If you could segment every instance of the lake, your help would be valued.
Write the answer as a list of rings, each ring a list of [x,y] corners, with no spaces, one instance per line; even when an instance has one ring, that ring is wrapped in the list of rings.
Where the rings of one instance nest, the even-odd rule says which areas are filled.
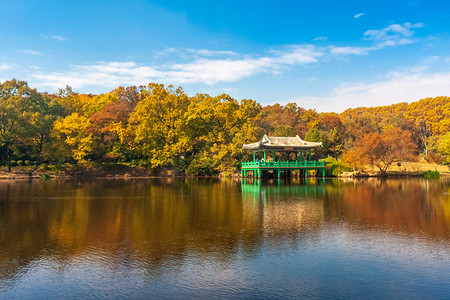
[[[450,299],[450,180],[445,178],[438,180],[413,179],[317,180],[268,181],[170,178],[139,180],[97,180],[77,182],[61,181],[0,181],[0,298],[87,298],[240,299],[350,299]]]

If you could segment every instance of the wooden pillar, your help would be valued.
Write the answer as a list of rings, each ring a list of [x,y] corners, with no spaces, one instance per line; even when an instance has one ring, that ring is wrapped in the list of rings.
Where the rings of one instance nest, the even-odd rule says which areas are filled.
[[[255,156],[256,152],[254,150],[253,155],[253,162],[257,161],[256,160],[256,157]]]
[[[305,169],[305,178],[309,177],[308,176],[308,169]]]
[[[266,151],[264,151],[264,161],[265,163],[267,159],[266,156]]]
[[[273,162],[276,162],[276,156],[275,151],[272,151]]]
[[[325,177],[325,168],[323,168],[322,171],[322,176]]]
[[[277,169],[278,178],[282,177],[281,176],[281,170],[279,169]]]

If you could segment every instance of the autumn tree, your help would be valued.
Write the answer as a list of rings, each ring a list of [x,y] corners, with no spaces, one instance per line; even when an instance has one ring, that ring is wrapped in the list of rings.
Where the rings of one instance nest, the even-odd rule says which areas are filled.
[[[408,105],[405,117],[409,120],[415,123],[419,131],[419,134],[422,146],[426,153],[429,151],[429,138],[432,136],[445,134],[450,131],[450,97],[437,97],[435,98],[428,98],[417,101]]]
[[[245,99],[240,102],[225,94],[215,97],[203,94],[199,94],[191,98],[191,102],[186,113],[186,118],[185,129],[193,146],[188,154],[188,165],[185,171],[190,174],[212,174],[220,172],[231,172],[236,170],[243,156],[248,155],[242,148],[242,144],[251,142],[259,138],[258,128],[253,123],[254,118],[261,112],[261,106],[253,100]]]
[[[439,142],[438,148],[441,153],[445,155],[445,164],[447,164],[450,168],[450,132],[448,132],[443,136],[442,136]]]
[[[412,161],[415,157],[414,153],[417,147],[413,142],[411,138],[411,133],[403,130],[397,127],[390,127],[381,134],[376,132],[367,133],[355,141],[354,147],[343,154],[343,160],[348,163],[363,168],[365,163],[366,164],[377,167],[382,174],[385,174],[388,168],[396,161]]]
[[[92,135],[95,148],[93,149],[97,159],[116,160],[120,158],[126,159],[129,148],[130,137],[126,133],[129,117],[132,110],[132,103],[126,100],[122,100],[117,102],[113,102],[105,105],[97,112],[91,115],[89,119],[91,124],[89,130]]]
[[[55,143],[54,151],[52,157],[48,158],[55,158],[64,159],[71,158],[78,162],[85,162],[86,156],[92,152],[92,135],[88,131],[90,124],[89,119],[77,113],[72,113],[72,114],[62,119],[55,121],[52,134],[59,143]]]
[[[184,132],[184,115],[189,105],[189,99],[181,88],[174,89],[170,86],[166,88],[161,84],[157,84],[151,83],[143,93],[145,96],[137,105],[130,117],[129,130],[130,135],[134,137],[134,141],[138,150],[143,156],[147,158],[151,168],[155,168],[173,163],[173,158],[181,155],[190,149],[191,145]]]

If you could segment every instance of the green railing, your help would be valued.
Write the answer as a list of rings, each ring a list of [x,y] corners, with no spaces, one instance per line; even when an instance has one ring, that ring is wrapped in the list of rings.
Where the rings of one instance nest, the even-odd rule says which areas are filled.
[[[311,168],[318,167],[323,167],[325,166],[325,162],[321,161],[287,161],[267,162],[263,162],[259,161],[257,162],[253,161],[249,161],[251,162],[242,162],[241,164],[242,168],[285,168],[289,167],[290,168],[297,167],[302,168],[302,167],[306,168],[313,167]]]

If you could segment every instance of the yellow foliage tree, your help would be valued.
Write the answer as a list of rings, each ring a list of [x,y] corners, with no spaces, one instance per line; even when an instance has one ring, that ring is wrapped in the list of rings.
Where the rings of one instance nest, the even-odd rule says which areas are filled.
[[[69,154],[74,159],[79,162],[84,162],[86,157],[92,150],[92,135],[88,131],[90,124],[89,119],[77,113],[72,113],[72,114],[62,119],[55,121],[53,131],[54,136],[61,142],[57,145],[58,149],[57,150],[60,154],[65,155]]]

